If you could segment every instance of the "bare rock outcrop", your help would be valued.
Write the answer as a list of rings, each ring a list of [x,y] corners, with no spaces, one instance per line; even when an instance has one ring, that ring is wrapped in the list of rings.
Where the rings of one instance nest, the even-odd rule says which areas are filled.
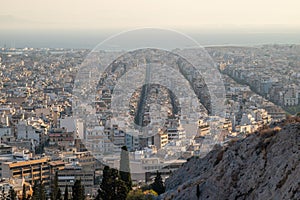
[[[284,125],[281,130],[269,128],[258,133],[252,134],[241,140],[233,141],[228,146],[217,146],[208,154],[203,158],[192,158],[179,169],[172,174],[166,181],[167,192],[159,197],[162,199],[186,199],[190,200],[195,199],[256,199],[270,200],[295,199],[300,199],[300,123],[296,123]],[[197,196],[197,186],[198,188],[198,197]]]

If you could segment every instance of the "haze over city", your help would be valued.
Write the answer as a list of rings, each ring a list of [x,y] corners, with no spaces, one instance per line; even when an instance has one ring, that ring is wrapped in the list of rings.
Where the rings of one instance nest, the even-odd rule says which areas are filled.
[[[227,199],[231,200],[250,199],[265,200],[282,199],[300,199],[300,46],[300,0],[256,0],[249,1],[233,0],[185,0],[48,0],[9,0],[1,2],[0,13],[0,200],[206,200]]]
[[[193,37],[202,45],[222,45],[226,44],[245,45],[253,45],[269,43],[279,43],[284,44],[300,42],[300,16],[299,11],[300,4],[298,0],[284,1],[261,1],[257,0],[241,2],[237,0],[221,1],[200,1],[190,0],[186,1],[174,0],[161,1],[157,0],[101,1],[74,1],[70,0],[60,1],[46,1],[30,0],[28,1],[8,1],[2,2],[0,20],[0,46],[15,47],[59,47],[82,48],[92,48],[108,36],[126,30],[147,27],[166,28],[180,31]]]

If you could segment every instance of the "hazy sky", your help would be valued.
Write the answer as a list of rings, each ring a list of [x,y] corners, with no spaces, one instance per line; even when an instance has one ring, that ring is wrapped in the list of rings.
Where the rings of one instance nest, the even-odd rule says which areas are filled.
[[[247,0],[249,1],[238,0],[134,0],[67,0],[2,0],[0,10],[0,29],[90,29],[133,28],[146,26],[151,27],[174,28],[184,28],[195,29],[209,27],[223,28],[229,26],[237,27],[250,26],[266,27],[263,25],[289,27],[296,28],[300,27],[300,0]]]

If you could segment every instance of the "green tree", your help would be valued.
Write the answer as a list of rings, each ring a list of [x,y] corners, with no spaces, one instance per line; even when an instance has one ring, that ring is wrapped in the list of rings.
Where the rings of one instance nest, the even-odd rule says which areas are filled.
[[[39,194],[38,186],[37,181],[35,181],[32,190],[33,188],[32,200],[38,200]]]
[[[68,185],[66,185],[65,188],[64,196],[64,200],[68,200],[69,199],[68,196]]]
[[[120,177],[125,183],[129,191],[130,190],[132,189],[132,183],[130,171],[129,157],[129,153],[127,147],[125,146],[124,145],[121,149],[120,167]]]
[[[157,194],[155,191],[151,190],[147,190],[143,192],[141,189],[136,189],[138,190],[131,190],[128,194],[126,200],[152,200],[156,198]]]
[[[110,173],[112,172],[108,166],[105,166],[103,170],[103,176],[102,181],[100,185],[100,190],[98,190],[98,193],[101,199],[106,198],[109,200],[111,200],[113,195],[112,193],[113,191],[113,177],[111,177]]]
[[[13,188],[12,186],[9,191],[9,196],[10,200],[16,200],[17,199],[17,195],[14,189]]]
[[[101,200],[100,194],[101,192],[99,188],[98,190],[97,193],[98,191],[96,198],[95,196],[94,200]]]
[[[43,182],[40,182],[39,185],[39,200],[46,200],[46,192],[45,187]]]
[[[160,173],[159,174],[158,170],[154,181],[151,185],[151,187],[154,191],[158,193],[158,195],[159,195],[165,192],[165,186]]]
[[[33,195],[31,199],[34,200],[46,200],[46,194],[45,187],[43,183],[43,182],[40,181],[40,182],[35,181],[33,188]]]
[[[81,179],[77,180],[76,180],[72,188],[72,200],[84,200],[85,198],[85,194],[84,187],[81,183]]]
[[[119,200],[125,200],[128,193],[128,189],[124,181],[120,179],[119,171],[115,169],[105,166],[103,172],[103,176],[102,181],[100,185],[100,188],[98,196],[99,199],[112,200],[118,199]]]
[[[59,190],[58,183],[58,172],[56,171],[53,182],[52,181],[51,188],[51,200],[57,200],[58,190]]]
[[[62,198],[62,196],[60,195],[62,195],[61,192],[60,188],[59,188],[56,196],[56,200],[61,200]]]
[[[126,200],[127,195],[129,191],[127,186],[125,182],[121,180],[118,179],[116,182],[116,199],[121,200]]]
[[[26,198],[26,188],[25,184],[23,184],[22,193],[22,200],[25,200]]]
[[[142,191],[143,190],[137,189],[139,190],[133,190],[128,193],[126,200],[144,200],[145,196]]]

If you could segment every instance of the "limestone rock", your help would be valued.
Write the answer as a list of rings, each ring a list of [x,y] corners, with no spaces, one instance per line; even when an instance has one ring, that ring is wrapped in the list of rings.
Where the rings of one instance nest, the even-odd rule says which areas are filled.
[[[167,192],[159,197],[162,199],[189,199],[187,200],[197,199],[197,185],[199,185],[200,193],[199,199],[256,199],[270,200],[295,199],[300,199],[300,123],[296,123],[286,125],[280,130],[269,129],[248,136],[244,139],[232,142],[232,144],[223,147],[218,146],[203,158],[192,158],[166,180],[166,186]]]

